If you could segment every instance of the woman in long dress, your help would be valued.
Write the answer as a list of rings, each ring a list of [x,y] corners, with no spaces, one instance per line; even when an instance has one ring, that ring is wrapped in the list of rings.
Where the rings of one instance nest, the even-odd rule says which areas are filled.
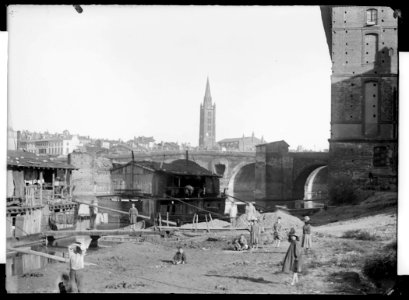
[[[257,249],[260,241],[260,235],[261,231],[260,226],[258,222],[258,219],[251,221],[250,236],[250,243],[251,249]]]
[[[302,248],[306,249],[307,254],[308,252],[312,247],[312,241],[311,230],[310,219],[307,215],[304,219],[305,220],[305,224],[303,227],[303,233],[302,242],[301,244]]]
[[[282,271],[286,273],[293,272],[293,276],[292,280],[291,285],[298,283],[298,275],[302,270],[303,261],[302,258],[302,249],[300,244],[298,235],[296,233],[294,228],[291,228],[289,235],[289,239],[290,245],[284,258]]]

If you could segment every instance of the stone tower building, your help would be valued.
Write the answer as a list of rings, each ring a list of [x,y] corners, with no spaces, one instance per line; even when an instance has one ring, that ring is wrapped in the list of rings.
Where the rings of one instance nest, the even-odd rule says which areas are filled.
[[[200,106],[200,121],[199,144],[199,148],[208,150],[216,148],[215,125],[216,125],[215,121],[216,105],[212,103],[212,99],[210,91],[209,79],[207,79],[205,94],[203,103]]]
[[[392,9],[388,7],[366,6],[329,6],[320,8],[332,62],[331,91],[331,130],[328,172],[330,186],[336,178],[343,176],[350,178],[360,187],[371,184],[386,188],[393,187],[397,180],[398,90],[398,77],[397,20]]]

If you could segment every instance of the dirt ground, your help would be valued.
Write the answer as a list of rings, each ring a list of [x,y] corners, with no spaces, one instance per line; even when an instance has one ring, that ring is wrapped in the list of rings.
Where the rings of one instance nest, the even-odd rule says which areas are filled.
[[[304,266],[298,285],[290,286],[292,274],[281,273],[281,264],[290,243],[284,240],[279,248],[275,248],[269,243],[261,246],[258,250],[239,252],[229,250],[233,238],[242,232],[237,231],[199,234],[191,231],[167,238],[153,237],[120,243],[100,243],[102,247],[95,251],[89,249],[85,261],[97,264],[86,267],[84,273],[84,293],[204,293],[285,294],[377,294],[385,291],[385,287],[379,288],[363,275],[361,270],[365,258],[396,238],[396,212],[392,209],[390,212],[341,221],[313,227],[313,251],[304,255]],[[47,265],[44,269],[35,272],[38,276],[14,276],[7,279],[7,292],[30,293],[50,293],[57,292],[58,277],[64,272],[68,272],[68,264],[56,262]],[[378,229],[379,239],[371,241],[342,238],[343,232],[353,229]],[[187,256],[187,265],[172,265],[171,260],[179,245],[183,247]]]

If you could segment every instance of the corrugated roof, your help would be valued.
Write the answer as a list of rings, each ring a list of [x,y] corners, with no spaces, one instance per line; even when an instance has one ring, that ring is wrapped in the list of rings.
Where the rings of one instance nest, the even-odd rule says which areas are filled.
[[[16,150],[7,150],[7,165],[9,166],[24,167],[28,168],[55,169],[79,169],[65,162],[60,159],[46,155],[39,155],[29,152],[22,151]]]
[[[160,162],[146,161],[140,161],[130,162],[125,165],[116,167],[113,170],[125,167],[133,163],[138,166],[152,171],[162,172],[170,174],[181,175],[203,176],[207,176],[220,177],[219,175],[213,173],[206,169],[202,167],[198,164],[192,161],[184,159],[180,159],[175,161],[171,163],[165,163],[161,164]]]

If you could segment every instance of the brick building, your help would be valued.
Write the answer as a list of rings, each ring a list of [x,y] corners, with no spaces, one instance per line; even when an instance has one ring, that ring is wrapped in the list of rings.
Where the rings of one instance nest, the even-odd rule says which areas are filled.
[[[344,176],[351,178],[358,186],[363,187],[369,184],[375,184],[382,188],[390,188],[396,184],[397,172],[398,77],[397,20],[392,9],[388,7],[368,6],[327,6],[321,8],[322,18],[332,63],[331,90],[331,136],[329,140],[330,147],[329,152],[330,157],[328,166],[329,184],[336,178]]]
[[[212,104],[212,99],[210,91],[209,79],[207,79],[205,94],[203,103],[200,106],[200,121],[199,144],[199,148],[209,150],[213,149],[217,146],[216,142],[215,133],[215,124],[216,104]]]

